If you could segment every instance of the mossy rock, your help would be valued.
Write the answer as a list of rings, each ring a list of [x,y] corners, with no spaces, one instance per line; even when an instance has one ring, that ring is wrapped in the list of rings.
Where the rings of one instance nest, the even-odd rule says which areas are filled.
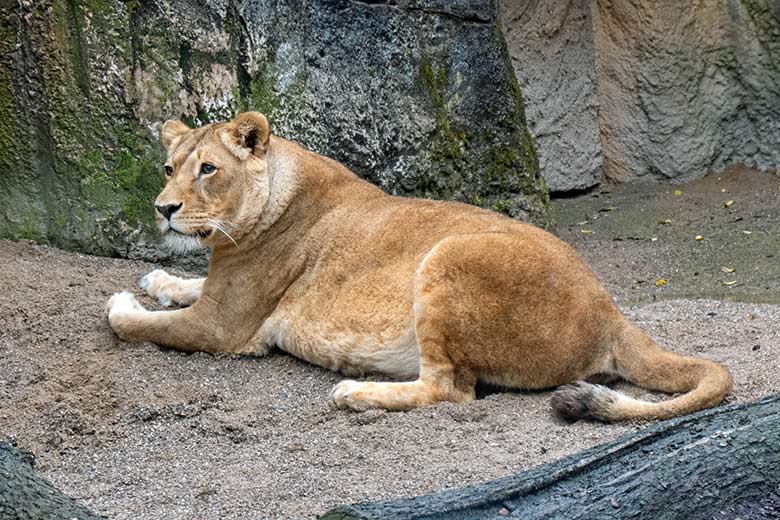
[[[182,0],[175,11],[161,7],[162,0],[143,2],[115,0],[47,0],[41,3],[0,5],[0,141],[0,166],[14,175],[0,176],[0,238],[27,238],[70,249],[106,255],[165,260],[167,254],[157,248],[151,204],[161,188],[159,130],[164,119],[179,118],[192,125],[224,120],[248,108],[266,113],[276,133],[341,162],[392,194],[461,200],[544,225],[549,224],[548,197],[525,121],[523,104],[497,20],[497,3],[468,0],[375,6],[344,1],[298,1],[240,0],[222,9],[201,0]]]

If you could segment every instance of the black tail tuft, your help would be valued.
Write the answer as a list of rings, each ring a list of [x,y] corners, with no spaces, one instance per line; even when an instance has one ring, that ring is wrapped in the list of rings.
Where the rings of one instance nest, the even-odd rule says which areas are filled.
[[[615,395],[613,391],[600,385],[590,384],[582,381],[560,387],[554,392],[551,398],[551,405],[557,412],[567,420],[588,419],[603,421],[610,421],[610,408],[615,402]]]

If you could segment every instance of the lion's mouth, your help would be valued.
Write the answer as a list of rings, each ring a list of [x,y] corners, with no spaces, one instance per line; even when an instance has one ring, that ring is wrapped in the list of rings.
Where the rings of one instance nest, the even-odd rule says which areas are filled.
[[[179,235],[191,237],[195,237],[196,236],[202,239],[208,238],[212,233],[213,230],[199,230],[194,233],[185,233],[178,230],[171,226],[170,230]]]

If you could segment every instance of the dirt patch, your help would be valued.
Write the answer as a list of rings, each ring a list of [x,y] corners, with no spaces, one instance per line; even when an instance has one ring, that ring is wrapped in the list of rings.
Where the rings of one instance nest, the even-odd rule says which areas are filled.
[[[406,413],[367,412],[359,414],[335,410],[327,400],[328,391],[342,377],[278,353],[262,359],[188,355],[147,344],[127,344],[114,337],[104,320],[103,307],[112,292],[136,286],[139,276],[157,267],[153,264],[78,255],[22,242],[0,242],[0,437],[12,438],[35,453],[40,471],[57,486],[99,513],[118,518],[311,518],[340,503],[396,498],[485,481],[527,469],[639,428],[640,424],[606,425],[584,422],[566,424],[551,414],[548,392],[502,392],[481,388],[481,399],[467,405],[443,404]],[[612,240],[637,231],[614,224],[619,214],[638,227],[647,219],[629,218],[639,201],[675,197],[673,193],[625,194],[615,188],[612,193],[563,201],[563,214],[577,214],[581,203],[586,216],[604,201],[619,208],[592,222],[593,234],[582,235],[575,221],[562,220],[562,233],[568,236],[616,294],[626,313],[668,348],[717,360],[732,369],[737,387],[728,402],[745,401],[777,392],[780,385],[780,305],[708,300],[665,300],[628,308],[627,303],[675,295],[678,277],[668,275],[683,257],[718,268],[727,261],[709,257],[717,248],[699,249],[681,223],[697,214],[708,225],[701,232],[713,243],[722,218],[721,196],[701,192],[702,206],[689,213],[675,213],[681,206],[675,198],[659,215],[680,223],[679,239],[656,254],[653,248],[666,241]],[[740,278],[745,300],[773,300],[780,277],[775,262],[754,278]],[[739,244],[732,261],[741,275],[747,265],[760,265],[763,246]],[[753,208],[768,220],[756,219],[755,234],[778,230],[777,194],[772,207]],[[671,281],[660,292],[635,282],[640,277],[653,280],[664,273]],[[620,389],[657,400],[658,396],[623,384]],[[692,185],[681,188],[688,197],[699,196]],[[135,290],[142,302],[152,308],[152,301]],[[765,194],[751,197],[759,207]],[[710,209],[710,195],[719,199]]]
[[[627,304],[673,298],[712,298],[724,300],[780,303],[780,176],[743,167],[734,167],[729,170],[681,185],[665,185],[638,183],[606,187],[584,196],[556,201],[560,236],[575,247],[603,280],[612,294]],[[655,286],[661,278],[666,284]]]

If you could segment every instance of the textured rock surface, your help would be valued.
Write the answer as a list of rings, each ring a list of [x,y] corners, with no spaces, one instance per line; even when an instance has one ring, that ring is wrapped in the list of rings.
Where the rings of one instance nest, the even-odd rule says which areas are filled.
[[[721,2],[689,2],[637,0],[598,0],[593,3],[599,104],[599,124],[604,145],[604,171],[606,176],[617,179],[647,175],[685,180],[702,176],[710,170],[720,170],[730,164],[742,163],[764,169],[777,169],[780,165],[780,4],[775,0],[729,0]]]
[[[277,133],[339,160],[391,193],[455,199],[487,206],[514,216],[546,223],[547,189],[538,174],[538,161],[526,126],[522,100],[509,60],[494,0],[405,0],[394,2],[271,0],[148,0],[128,2],[117,0],[48,0],[41,2],[2,3],[0,19],[0,165],[7,174],[0,177],[0,237],[25,237],[96,253],[155,258],[151,203],[161,184],[159,169],[161,153],[156,137],[162,120],[177,116],[194,125],[228,118],[239,110],[254,109],[266,113]]]
[[[602,178],[602,155],[596,114],[598,109],[593,34],[590,3],[578,0],[551,2],[539,0],[501,0],[501,17],[510,55],[526,102],[526,113],[530,129],[538,152],[541,172],[551,191],[582,190],[598,184]]]
[[[598,183],[602,176],[624,181],[640,176],[687,181],[738,163],[769,170],[780,168],[780,4],[773,0],[729,0],[722,2],[658,2],[647,0],[608,0],[548,2],[537,0],[502,0],[502,19],[516,74],[526,97],[529,125],[539,151],[541,172],[552,192],[586,188]]]

